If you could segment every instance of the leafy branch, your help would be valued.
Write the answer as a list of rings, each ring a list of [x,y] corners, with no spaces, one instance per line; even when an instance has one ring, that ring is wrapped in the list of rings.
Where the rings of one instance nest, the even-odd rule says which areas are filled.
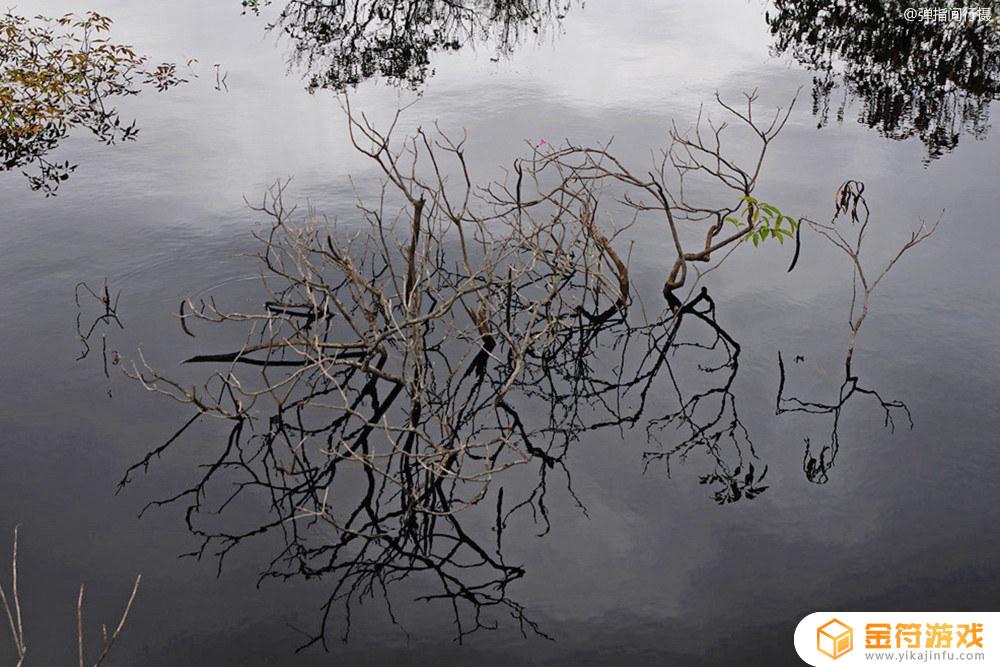
[[[778,208],[773,205],[750,196],[740,197],[740,207],[731,215],[724,219],[739,228],[749,228],[751,232],[744,236],[743,241],[750,240],[756,248],[767,239],[772,238],[777,239],[782,245],[786,238],[793,239],[798,229],[798,222],[793,218],[782,213]],[[740,213],[745,219],[740,221]]]

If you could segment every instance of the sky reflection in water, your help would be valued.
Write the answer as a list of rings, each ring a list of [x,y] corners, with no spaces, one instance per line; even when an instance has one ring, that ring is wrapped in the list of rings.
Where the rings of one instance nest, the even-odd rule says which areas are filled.
[[[761,195],[795,215],[828,216],[835,186],[850,177],[865,180],[874,221],[868,242],[874,257],[890,255],[918,221],[948,209],[940,233],[894,268],[860,337],[854,368],[866,383],[909,405],[916,427],[889,434],[875,405],[844,412],[838,458],[827,485],[812,485],[803,474],[803,438],[824,442],[831,427],[811,416],[774,416],[780,351],[801,395],[835,401],[846,347],[851,271],[845,259],[812,243],[791,278],[786,275],[788,247],[777,246],[731,260],[710,282],[718,319],[743,348],[735,391],[771,488],[753,501],[717,507],[698,480],[711,461],[694,455],[667,479],[660,468],[642,474],[641,449],[632,437],[606,433],[587,438],[573,451],[574,490],[588,508],[585,517],[565,494],[552,498],[553,531],[539,540],[531,524],[506,535],[507,558],[528,570],[516,593],[557,642],[522,638],[508,625],[455,647],[447,620],[398,596],[410,640],[388,624],[380,604],[365,604],[356,615],[351,644],[332,646],[335,658],[350,664],[424,663],[539,664],[720,664],[749,650],[766,665],[790,660],[792,628],[803,614],[821,608],[988,608],[996,599],[996,538],[982,528],[995,522],[996,404],[997,267],[992,257],[996,137],[963,135],[951,152],[925,166],[928,147],[917,138],[894,142],[846,117],[820,129],[804,104],[776,143],[762,178]],[[290,43],[262,30],[268,17],[241,16],[238,7],[97,2],[93,8],[116,18],[116,32],[162,61],[199,58],[201,78],[162,96],[139,96],[122,104],[122,112],[139,119],[139,142],[111,149],[72,135],[61,148],[80,167],[56,198],[44,200],[13,173],[0,180],[5,205],[0,220],[3,375],[4,531],[22,522],[22,575],[36,660],[43,664],[72,656],[72,600],[77,582],[87,580],[96,618],[112,617],[137,570],[145,582],[117,659],[144,664],[289,664],[289,652],[302,638],[288,624],[310,629],[326,592],[311,584],[253,586],[265,549],[236,552],[219,580],[212,565],[174,559],[193,547],[177,512],[170,509],[134,518],[143,503],[189,482],[192,466],[223,435],[205,425],[178,455],[116,499],[111,495],[124,467],[181,424],[187,415],[116,381],[109,401],[98,361],[77,362],[72,284],[104,278],[122,289],[120,350],[142,349],[164,367],[226,341],[187,339],[171,319],[180,298],[221,282],[232,303],[258,306],[250,233],[262,223],[243,205],[280,177],[295,176],[288,194],[350,224],[354,193],[371,194],[375,175],[347,143],[344,120],[329,91],[305,92],[306,82],[286,67]],[[616,151],[641,167],[664,141],[671,118],[686,127],[716,89],[728,96],[759,86],[765,106],[783,105],[800,85],[810,92],[814,78],[790,57],[772,58],[773,39],[760,5],[641,4],[624,13],[616,3],[588,2],[534,40],[498,59],[493,48],[440,50],[404,124],[468,129],[471,165],[486,181],[538,140],[615,141]],[[669,247],[666,235],[650,229],[632,251],[633,281],[659,287]],[[372,80],[352,92],[352,103],[381,120],[415,94]],[[229,93],[213,90],[215,61],[228,71]],[[55,2],[20,9],[53,14],[78,7]],[[290,664],[328,664],[330,656],[307,653]],[[705,629],[725,627],[725,642],[707,637]]]

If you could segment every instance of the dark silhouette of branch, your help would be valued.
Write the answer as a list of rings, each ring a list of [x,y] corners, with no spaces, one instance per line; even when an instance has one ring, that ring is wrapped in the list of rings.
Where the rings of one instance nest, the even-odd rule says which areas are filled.
[[[571,6],[570,0],[346,0],[290,0],[269,29],[279,29],[291,42],[293,64],[304,67],[308,73],[308,86],[311,90],[324,89],[343,91],[371,78],[379,78],[396,85],[417,89],[432,75],[431,58],[434,53],[459,50],[468,44],[479,44],[495,50],[497,59],[511,53],[518,44],[528,39],[537,39],[548,30],[557,29]]]
[[[682,459],[697,448],[708,452],[714,470],[705,479],[718,503],[752,498],[764,491],[748,434],[737,416],[732,391],[740,347],[715,319],[715,304],[698,280],[732,253],[747,232],[719,237],[720,222],[742,206],[731,200],[754,191],[765,150],[787,119],[787,110],[761,124],[753,117],[751,93],[744,110],[718,103],[759,140],[747,167],[722,151],[721,127],[706,119],[715,139],[675,131],[656,171],[637,176],[604,147],[531,148],[503,180],[477,186],[466,164],[465,139],[422,129],[399,141],[390,129],[380,130],[344,102],[353,147],[374,162],[384,179],[377,199],[357,202],[358,217],[345,229],[313,215],[302,220],[284,201],[285,183],[274,186],[254,210],[272,222],[259,237],[262,270],[260,310],[232,313],[213,300],[182,303],[178,315],[185,335],[194,337],[199,327],[243,325],[246,337],[227,351],[202,353],[186,361],[203,374],[199,386],[166,377],[142,358],[125,372],[149,390],[191,407],[194,415],[172,437],[125,471],[121,487],[169,450],[197,419],[213,418],[229,424],[229,436],[212,450],[196,482],[146,506],[185,503],[187,528],[201,540],[192,557],[216,556],[219,569],[233,548],[264,535],[279,535],[282,545],[260,577],[325,579],[331,588],[318,626],[305,645],[326,644],[335,609],[343,609],[346,638],[354,605],[366,597],[383,596],[393,622],[392,591],[403,580],[419,580],[434,588],[419,599],[445,604],[459,640],[509,615],[523,633],[545,634],[509,591],[526,569],[504,559],[503,533],[517,517],[527,517],[545,534],[551,525],[546,500],[556,478],[584,513],[568,464],[573,445],[588,432],[631,429],[647,422],[650,403],[675,391],[681,412],[653,419],[645,432],[662,445],[668,422],[688,428],[683,444],[672,448]],[[651,316],[633,304],[634,290],[621,234],[639,223],[673,237],[679,253],[667,268],[666,305]],[[668,167],[683,181],[699,170],[727,188],[722,208],[691,200],[665,179]],[[679,354],[707,357],[701,372],[719,386],[685,397],[672,365]],[[247,529],[232,532],[222,517],[227,507],[265,497],[269,511]],[[619,227],[603,214],[599,194],[624,202],[635,218]],[[689,251],[674,236],[680,225],[705,232],[705,245]],[[717,415],[705,418],[698,407],[718,401]],[[495,540],[480,537],[482,526],[493,526]],[[709,270],[686,272],[689,263],[709,264]],[[528,476],[528,486],[505,483]]]

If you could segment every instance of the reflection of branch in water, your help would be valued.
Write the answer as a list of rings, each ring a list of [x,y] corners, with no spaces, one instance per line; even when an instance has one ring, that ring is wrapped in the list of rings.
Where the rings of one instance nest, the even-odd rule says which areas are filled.
[[[842,121],[849,96],[862,100],[858,121],[893,139],[919,137],[926,147],[931,160],[955,148],[963,131],[981,139],[989,129],[989,105],[1000,96],[1000,34],[993,20],[968,20],[968,8],[953,8],[961,15],[947,20],[906,20],[904,10],[913,10],[913,3],[894,0],[879,2],[830,3],[824,0],[776,0],[765,17],[775,38],[774,50],[779,53],[789,52],[801,63],[818,73],[814,76],[813,111],[822,126],[828,122],[832,95],[842,84],[845,98],[837,105],[836,118]]]
[[[270,28],[279,27],[292,43],[293,61],[309,71],[309,89],[343,90],[371,78],[382,78],[394,84],[418,88],[432,73],[429,60],[434,52],[457,50],[468,44],[485,43],[493,46],[499,54],[508,54],[528,35],[537,37],[545,28],[558,25],[569,9],[570,0],[370,0],[290,0]]]
[[[162,502],[188,499],[188,527],[203,540],[197,556],[211,549],[221,558],[244,540],[270,532],[280,533],[284,545],[264,577],[331,577],[334,582],[318,632],[309,642],[325,642],[326,625],[335,602],[350,608],[366,596],[381,594],[405,579],[433,580],[439,589],[421,598],[448,602],[459,637],[496,624],[487,614],[506,612],[526,631],[541,632],[506,590],[525,570],[502,559],[500,533],[516,510],[525,509],[547,522],[545,499],[549,471],[564,468],[556,430],[546,420],[538,427],[522,403],[527,375],[544,376],[548,357],[568,348],[591,298],[601,311],[621,299],[600,284],[605,254],[592,241],[593,230],[577,224],[569,199],[565,222],[526,215],[499,235],[467,206],[472,189],[446,190],[430,154],[450,158],[461,174],[465,157],[460,145],[418,134],[412,156],[432,169],[429,181],[411,177],[399,157],[385,167],[392,185],[376,208],[361,207],[368,231],[345,238],[317,227],[291,225],[278,188],[260,209],[275,222],[262,241],[269,297],[262,313],[223,313],[210,304],[186,304],[182,321],[247,322],[260,342],[250,341],[198,390],[190,390],[147,368],[140,375],[149,388],[193,405],[199,412],[177,435],[138,464],[143,468],[201,415],[220,417],[233,423],[227,444],[197,484]],[[208,525],[211,512],[239,501],[252,504],[254,491],[265,493],[274,518],[247,531],[235,533]],[[509,488],[478,508],[490,493],[492,480],[508,470],[529,463],[538,469],[536,486],[520,499]],[[473,518],[494,506],[495,517],[478,525],[496,525],[496,549],[486,546]],[[236,490],[210,509],[201,504],[231,482]],[[260,375],[237,370],[249,360]],[[189,360],[220,363],[221,354]]]
[[[824,403],[802,400],[793,396],[785,396],[786,373],[782,356],[779,351],[779,365],[780,377],[776,408],[776,414],[792,412],[820,415],[833,415],[833,421],[829,443],[822,446],[818,454],[813,453],[810,437],[804,439],[806,446],[803,463],[803,468],[808,480],[815,483],[822,484],[827,482],[829,470],[833,467],[839,448],[839,428],[841,412],[855,394],[869,395],[877,401],[884,413],[884,424],[891,432],[895,432],[895,421],[893,417],[893,410],[898,410],[905,414],[909,427],[913,427],[912,417],[908,408],[902,401],[892,401],[884,399],[877,391],[860,386],[858,378],[850,373],[848,368],[846,378],[839,388],[837,403]]]
[[[213,67],[216,82],[214,88],[216,91],[229,93],[229,87],[227,81],[229,72],[221,73],[221,64],[216,63]]]
[[[99,293],[95,292],[86,282],[81,282],[76,285],[74,291],[75,302],[77,307],[76,326],[78,337],[83,347],[77,361],[82,360],[89,356],[91,350],[89,342],[99,326],[103,327],[117,325],[119,329],[124,329],[117,312],[121,291],[117,292],[112,300],[107,282],[105,278]],[[93,319],[85,333],[83,325],[83,308],[79,297],[83,291],[100,304],[101,312]],[[109,362],[117,366],[119,361],[117,352],[112,351],[110,361],[108,354],[106,335],[102,330],[101,335],[101,344],[104,376],[110,380],[108,367]]]
[[[136,95],[146,86],[162,91],[185,82],[177,76],[175,65],[165,62],[153,68],[146,57],[137,55],[130,46],[111,42],[107,36],[113,21],[93,12],[80,16],[69,14],[53,19],[42,16],[22,17],[8,11],[0,16],[0,171],[22,170],[32,167],[34,173],[23,171],[31,188],[52,196],[77,167],[67,162],[51,161],[48,156],[75,127],[85,127],[105,144],[134,140],[139,132],[134,123],[122,122],[117,110],[109,105],[115,98]]]
[[[721,124],[682,135],[676,128],[658,171],[635,175],[604,147],[535,148],[502,180],[478,187],[466,167],[465,140],[419,129],[401,143],[347,107],[351,141],[383,174],[378,195],[358,204],[359,218],[343,229],[312,216],[302,222],[284,204],[284,185],[275,186],[256,210],[272,222],[261,236],[262,307],[256,312],[229,312],[212,300],[182,303],[179,316],[185,334],[195,337],[202,326],[245,326],[241,345],[188,358],[188,369],[203,371],[197,383],[166,377],[143,361],[127,372],[150,391],[191,406],[195,413],[175,434],[125,472],[122,486],[164,454],[198,421],[209,417],[227,422],[229,433],[193,484],[149,506],[186,502],[186,525],[201,541],[193,555],[224,557],[239,545],[271,533],[281,544],[261,578],[326,578],[332,586],[319,627],[307,642],[324,644],[335,605],[346,610],[345,633],[350,631],[351,611],[365,597],[382,596],[394,621],[391,592],[404,580],[435,587],[419,599],[445,602],[459,639],[479,629],[496,627],[496,614],[509,614],[524,632],[542,633],[509,591],[525,570],[503,558],[503,534],[517,517],[530,517],[545,533],[549,527],[548,493],[555,472],[577,504],[567,460],[572,444],[591,430],[633,428],[668,389],[657,384],[681,350],[702,354],[721,348],[731,357],[709,375],[724,374],[724,389],[706,392],[699,404],[723,395],[724,410],[732,410],[731,384],[739,345],[715,323],[714,304],[687,265],[723,261],[755,225],[724,237],[721,222],[741,205],[733,201],[753,192],[763,155],[788,113],[759,128],[750,118],[748,94],[746,112],[721,104],[756,136],[760,146],[746,171],[720,149]],[[652,320],[633,304],[633,287],[620,238],[624,230],[639,223],[669,230],[672,249],[662,291],[668,306]],[[763,489],[736,433],[743,427],[731,416],[737,460],[704,428],[685,448],[706,447],[716,463],[719,502],[753,497]],[[702,166],[727,189],[722,209],[671,191],[664,172],[670,167],[690,179]],[[716,343],[677,343],[682,321],[709,326]],[[599,206],[601,199],[624,202],[633,219],[616,227]],[[676,226],[681,222],[704,231],[693,250],[686,247]],[[224,524],[237,506],[253,519],[239,531]],[[685,423],[695,425],[694,405],[687,401]],[[670,371],[675,392],[683,382]]]
[[[703,287],[700,295],[679,310],[658,359],[665,367],[679,406],[676,411],[650,420],[647,428],[651,441],[660,442],[657,434],[670,426],[683,433],[683,440],[666,451],[648,451],[642,454],[647,466],[653,461],[665,461],[669,475],[671,459],[675,457],[683,462],[693,450],[702,449],[714,460],[714,471],[700,477],[699,483],[715,487],[713,498],[720,504],[735,502],[743,498],[752,499],[769,488],[760,484],[767,472],[766,465],[759,475],[751,460],[757,458],[748,432],[738,416],[732,385],[738,373],[740,344],[717,323],[715,304]],[[686,397],[669,358],[685,347],[701,349],[707,352],[722,352],[722,359],[709,364],[700,363],[697,368],[710,382],[709,386]],[[674,339],[685,318],[691,318],[708,327],[711,337],[709,342],[695,341],[682,342]]]
[[[872,295],[883,279],[906,252],[929,238],[937,230],[941,217],[929,227],[923,222],[877,274],[867,270],[861,260],[863,243],[869,223],[870,211],[863,194],[866,187],[861,182],[850,180],[842,184],[835,193],[835,211],[829,223],[819,223],[803,217],[800,222],[796,253],[789,271],[795,266],[803,237],[802,231],[808,227],[849,257],[852,265],[852,294],[849,319],[850,336],[844,366],[845,378],[838,391],[838,400],[832,404],[805,400],[785,395],[786,375],[783,359],[779,351],[780,382],[776,402],[776,413],[796,412],[834,415],[830,442],[822,447],[818,455],[813,454],[810,438],[805,438],[806,448],[803,466],[808,480],[817,483],[826,483],[839,449],[839,428],[841,412],[852,397],[858,394],[874,396],[884,413],[884,425],[894,431],[893,409],[904,413],[911,428],[914,424],[909,410],[903,402],[885,399],[875,390],[862,387],[852,367],[857,336],[870,310]],[[844,227],[845,218],[849,219],[849,231],[841,231]]]

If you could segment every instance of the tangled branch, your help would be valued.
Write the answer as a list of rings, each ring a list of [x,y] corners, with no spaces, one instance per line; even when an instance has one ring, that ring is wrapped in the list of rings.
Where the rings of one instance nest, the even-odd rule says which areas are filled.
[[[751,204],[745,228],[724,236],[721,225],[755,189],[766,149],[789,117],[786,109],[762,124],[753,117],[754,94],[748,94],[746,110],[718,103],[757,137],[759,150],[745,167],[721,150],[724,125],[702,116],[691,134],[674,130],[656,168],[638,177],[604,146],[533,147],[502,179],[478,186],[466,162],[466,138],[422,129],[400,141],[394,135],[399,116],[383,131],[344,102],[352,145],[376,165],[383,178],[377,197],[357,202],[358,218],[341,224],[285,205],[286,184],[275,185],[253,209],[271,222],[260,235],[262,309],[249,312],[226,310],[212,298],[182,302],[178,315],[185,335],[197,336],[201,327],[242,326],[245,332],[239,347],[192,356],[186,364],[213,368],[196,386],[165,376],[142,358],[126,372],[150,391],[192,407],[194,414],[174,435],[126,471],[121,487],[171,448],[197,421],[211,417],[229,424],[229,436],[205,466],[198,482],[148,507],[184,501],[188,528],[201,540],[193,556],[215,555],[220,565],[238,544],[273,533],[282,543],[261,578],[327,578],[334,582],[318,629],[305,644],[325,644],[332,611],[338,602],[346,608],[345,638],[353,605],[366,597],[383,596],[394,621],[389,590],[407,578],[431,581],[436,589],[421,598],[447,603],[459,640],[479,629],[496,627],[495,613],[509,614],[523,631],[545,635],[508,590],[526,571],[503,557],[502,535],[515,516],[526,514],[548,532],[546,496],[555,473],[581,508],[566,461],[573,443],[590,431],[631,428],[644,422],[650,402],[677,391],[681,413],[654,419],[649,437],[674,420],[691,428],[679,455],[703,448],[711,455],[713,494],[719,503],[751,498],[765,490],[752,466],[752,445],[737,416],[731,390],[740,346],[715,320],[715,304],[698,282],[759,226]],[[628,229],[652,225],[670,236],[676,251],[662,289],[666,304],[650,318],[638,307],[624,240]],[[729,355],[707,375],[725,374],[723,386],[684,400],[670,361],[681,350]],[[234,532],[218,517],[235,502],[267,513],[267,520]],[[701,175],[718,185],[719,204],[693,201],[684,194],[684,183]],[[707,344],[680,339],[683,321],[706,325],[715,342]],[[718,415],[697,427],[696,404],[722,399]],[[631,213],[626,224],[614,224],[601,203],[610,200]],[[680,241],[693,230],[705,239],[694,249]],[[722,436],[733,440],[736,459],[719,444]],[[521,475],[528,487],[500,482]]]

